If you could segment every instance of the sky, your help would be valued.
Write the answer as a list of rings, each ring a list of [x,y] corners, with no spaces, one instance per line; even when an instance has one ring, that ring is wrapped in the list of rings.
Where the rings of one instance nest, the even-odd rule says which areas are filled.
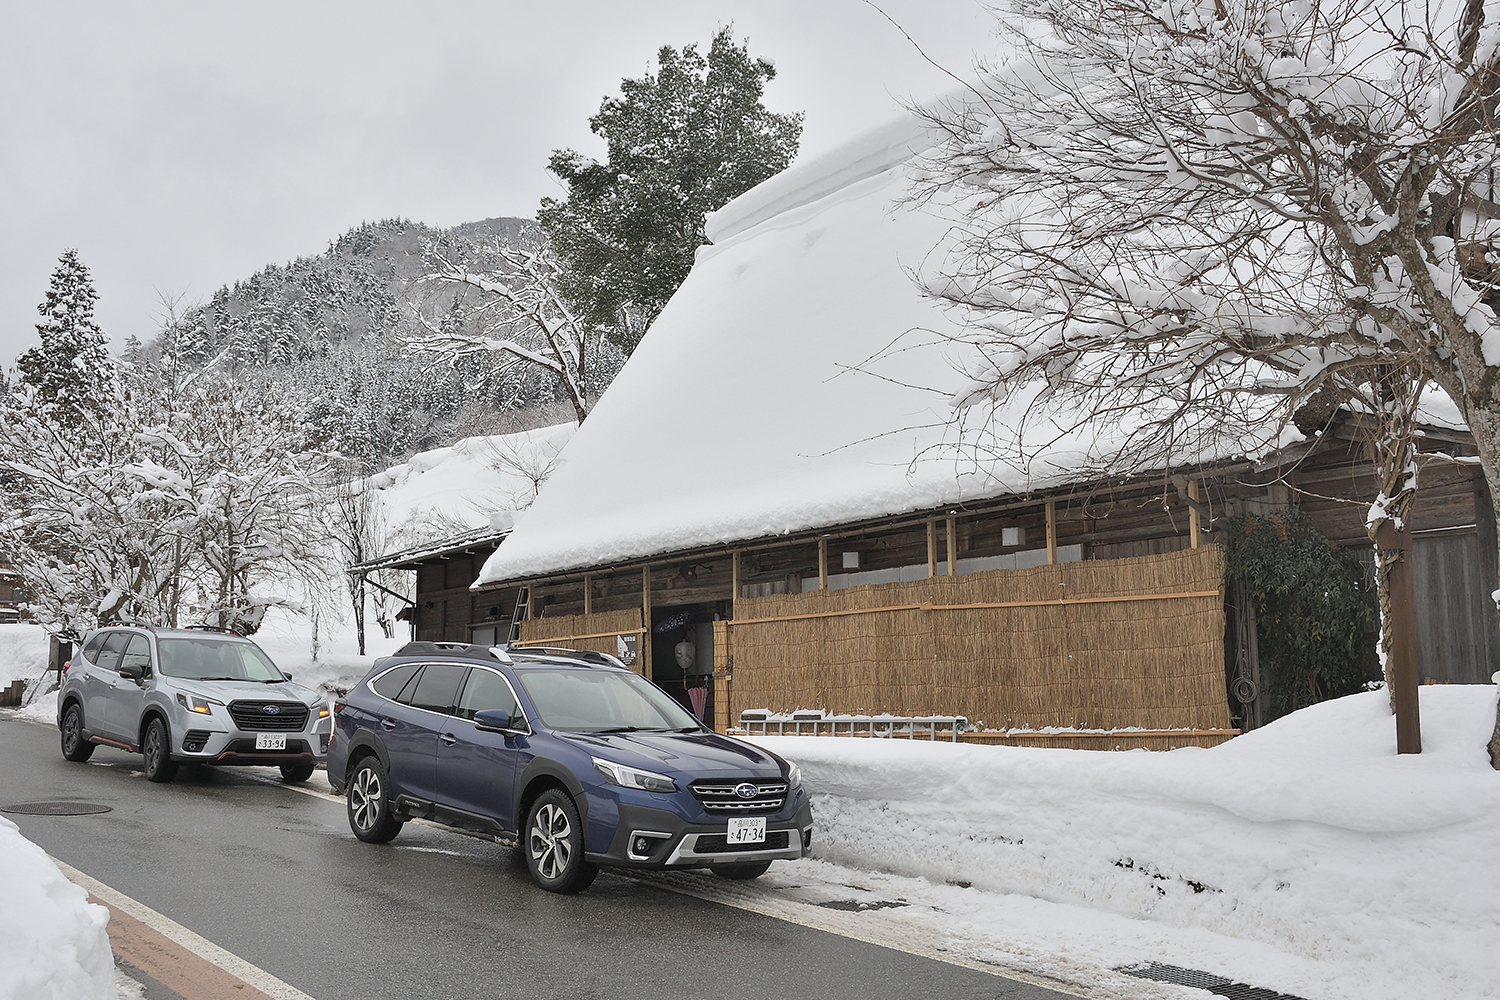
[[[495,216],[532,217],[541,197],[564,193],[544,167],[550,151],[563,147],[603,155],[586,122],[623,79],[650,72],[660,45],[706,44],[720,24],[730,24],[755,56],[773,59],[779,72],[763,99],[770,110],[806,112],[802,155],[814,155],[897,114],[901,101],[943,93],[995,44],[993,13],[973,0],[799,0],[679,0],[403,3],[374,0],[365,3],[71,2],[0,4],[0,304],[0,365],[36,342],[36,311],[60,252],[76,247],[100,294],[97,316],[117,349],[131,335],[146,339],[159,328],[163,297],[191,304],[269,264],[321,252],[337,235],[362,222],[397,216],[440,227]]]

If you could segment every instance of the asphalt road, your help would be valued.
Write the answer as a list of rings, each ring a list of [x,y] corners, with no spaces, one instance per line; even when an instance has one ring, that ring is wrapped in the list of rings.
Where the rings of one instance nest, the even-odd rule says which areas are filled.
[[[679,894],[605,871],[583,894],[567,898],[536,890],[507,847],[427,826],[409,823],[390,846],[362,845],[348,831],[342,801],[297,793],[239,769],[183,768],[172,785],[152,785],[140,774],[140,757],[100,747],[87,765],[62,760],[55,728],[0,718],[0,806],[33,801],[79,800],[112,806],[108,813],[71,817],[5,814],[48,853],[185,926],[318,1000],[651,997],[717,1000],[811,997],[1061,998],[1065,994]]]

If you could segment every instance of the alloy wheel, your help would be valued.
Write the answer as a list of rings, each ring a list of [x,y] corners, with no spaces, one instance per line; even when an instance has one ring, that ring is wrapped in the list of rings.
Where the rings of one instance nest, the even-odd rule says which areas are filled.
[[[352,818],[361,831],[368,831],[373,828],[379,816],[383,793],[380,778],[371,767],[363,767],[356,775],[349,791]]]
[[[548,803],[538,810],[534,818],[529,836],[529,849],[537,870],[546,879],[558,879],[566,869],[571,858],[571,826],[565,813],[555,805]]]

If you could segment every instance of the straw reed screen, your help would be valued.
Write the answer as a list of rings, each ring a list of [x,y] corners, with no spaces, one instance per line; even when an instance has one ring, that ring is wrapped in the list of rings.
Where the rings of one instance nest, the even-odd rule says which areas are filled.
[[[617,635],[642,634],[642,618],[640,608],[586,615],[545,617],[523,621],[520,628],[521,644],[549,644],[577,649],[594,650],[615,655],[617,651]],[[639,660],[634,666],[639,670]]]
[[[1052,565],[736,601],[735,620],[724,629],[728,641],[715,657],[733,668],[719,716],[734,720],[743,709],[823,709],[835,713],[960,714],[988,728],[1223,729],[1230,725],[1224,682],[1222,567],[1217,545],[1160,555]]]

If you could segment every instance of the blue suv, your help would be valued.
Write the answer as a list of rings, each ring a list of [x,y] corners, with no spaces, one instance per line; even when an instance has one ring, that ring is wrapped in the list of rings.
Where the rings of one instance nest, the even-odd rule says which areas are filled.
[[[813,817],[798,767],[775,754],[707,729],[666,692],[603,653],[534,647],[488,647],[414,641],[380,662],[335,707],[335,726],[327,764],[329,781],[346,799],[350,828],[361,841],[384,844],[395,837],[406,820],[419,817],[516,841],[534,882],[547,891],[572,894],[591,884],[600,864],[626,868],[706,868],[727,878],[748,879],[764,874],[773,860],[802,858],[810,849]]]

